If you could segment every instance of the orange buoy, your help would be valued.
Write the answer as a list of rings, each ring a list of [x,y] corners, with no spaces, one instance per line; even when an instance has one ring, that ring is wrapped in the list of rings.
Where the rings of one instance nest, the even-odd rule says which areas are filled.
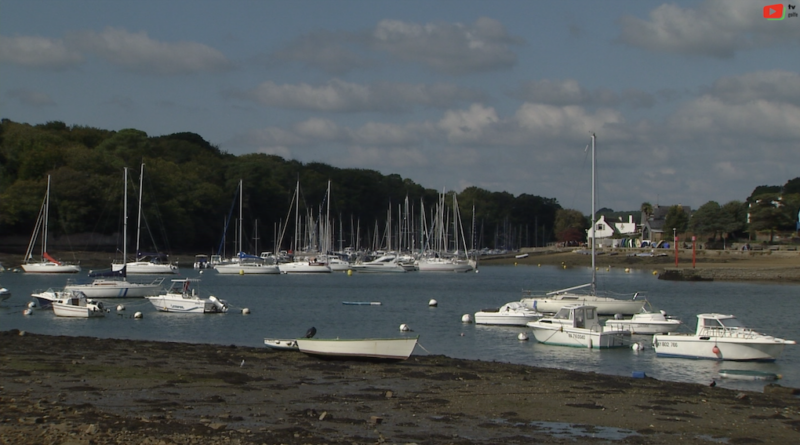
[[[712,352],[717,355],[720,354],[720,349],[716,345],[712,348]]]

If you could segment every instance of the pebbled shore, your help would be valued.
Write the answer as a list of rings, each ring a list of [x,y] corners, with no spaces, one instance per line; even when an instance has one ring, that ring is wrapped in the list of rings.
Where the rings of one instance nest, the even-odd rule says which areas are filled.
[[[707,386],[631,378],[435,356],[413,356],[407,362],[389,363],[320,360],[297,352],[278,352],[261,348],[53,336],[7,331],[0,333],[0,444],[410,444],[616,443],[627,444],[797,443],[800,439],[800,401],[797,390],[769,384],[763,393],[743,392]]]

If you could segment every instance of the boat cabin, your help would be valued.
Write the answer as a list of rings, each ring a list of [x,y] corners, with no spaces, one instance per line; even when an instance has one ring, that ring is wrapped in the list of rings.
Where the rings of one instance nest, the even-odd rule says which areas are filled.
[[[712,313],[712,314],[698,314],[697,335],[716,337],[731,335],[738,331],[747,329],[734,315],[728,315]]]
[[[591,329],[595,328],[602,332],[598,317],[596,307],[584,305],[568,305],[561,308],[552,318],[552,320],[566,326],[582,329]]]

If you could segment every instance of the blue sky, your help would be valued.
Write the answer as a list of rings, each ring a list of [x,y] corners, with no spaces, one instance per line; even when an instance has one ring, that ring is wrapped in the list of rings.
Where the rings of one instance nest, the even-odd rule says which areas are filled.
[[[351,1],[78,1],[0,0],[0,117],[32,124],[54,121],[114,130],[133,127],[154,136],[193,131],[230,154],[267,153],[302,161],[396,173],[429,188],[461,191],[467,186],[556,198],[562,206],[589,212],[590,163],[584,150],[593,131],[598,137],[598,206],[622,210],[638,209],[642,202],[699,206],[709,201],[744,200],[757,185],[781,185],[800,173],[800,17],[771,22],[763,17],[764,0],[712,0],[684,2],[630,1]]]

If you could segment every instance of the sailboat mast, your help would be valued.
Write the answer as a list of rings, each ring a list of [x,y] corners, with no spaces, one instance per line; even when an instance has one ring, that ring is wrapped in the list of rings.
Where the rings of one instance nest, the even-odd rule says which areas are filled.
[[[123,216],[123,234],[124,232],[123,241],[123,275],[127,274],[126,273],[127,257],[127,230],[128,222],[127,211],[128,207],[127,196],[127,180],[128,168],[124,166],[124,179]]]
[[[242,214],[243,200],[243,181],[244,180],[240,179],[239,186],[239,213],[238,236],[238,246],[237,257],[243,251],[242,238],[242,220],[243,212]]]
[[[592,263],[591,268],[592,272],[591,291],[591,295],[596,295],[596,248],[595,217],[596,205],[595,201],[596,195],[595,189],[596,183],[596,159],[595,152],[596,136],[593,132],[592,137],[591,155],[592,159],[592,183],[591,206],[591,229],[592,237],[591,241],[592,245],[591,247]]]
[[[44,229],[43,234],[42,253],[43,251],[42,258],[44,255],[47,251],[48,228],[49,218],[49,211],[50,191],[51,177],[52,176],[48,175],[48,179],[46,195],[46,201],[44,219]]]
[[[138,217],[137,228],[137,241],[136,243],[137,259],[140,247],[141,224],[142,208],[142,201],[143,179],[143,173],[145,165],[142,163],[140,172],[139,191]]]

